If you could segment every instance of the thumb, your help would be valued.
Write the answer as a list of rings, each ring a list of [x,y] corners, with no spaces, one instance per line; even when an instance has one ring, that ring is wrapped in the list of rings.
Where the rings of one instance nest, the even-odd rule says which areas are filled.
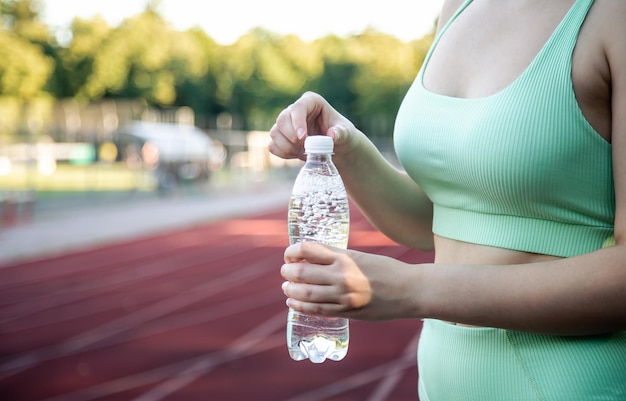
[[[348,132],[348,131],[347,127],[341,124],[337,124],[329,128],[326,134],[328,136],[332,138],[334,143],[339,144],[340,144],[347,140]]]

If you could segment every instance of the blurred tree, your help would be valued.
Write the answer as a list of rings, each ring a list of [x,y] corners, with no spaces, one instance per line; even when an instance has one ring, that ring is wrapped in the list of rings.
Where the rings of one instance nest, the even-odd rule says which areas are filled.
[[[323,69],[317,76],[313,78],[308,89],[318,92],[330,101],[336,109],[358,124],[356,120],[355,108],[356,94],[353,87],[354,76],[358,68],[354,60],[349,53],[348,44],[346,40],[334,35],[330,35],[315,41],[315,46],[320,55],[323,65]]]
[[[36,0],[0,0],[0,18],[3,28],[0,32],[0,96],[8,96],[20,99],[31,99],[36,96],[40,95],[52,71],[53,63],[51,59],[45,55],[42,45],[48,43],[49,39],[47,27],[39,21],[40,2]]]
[[[206,127],[212,125],[218,113],[227,112],[233,116],[234,129],[269,129],[279,111],[306,90],[318,90],[340,111],[373,136],[387,137],[390,133],[398,106],[421,64],[432,39],[431,34],[410,44],[371,29],[345,39],[332,35],[306,43],[294,35],[281,35],[259,28],[251,30],[232,45],[220,46],[199,27],[182,32],[174,30],[159,13],[160,0],[148,0],[144,12],[125,20],[118,27],[110,27],[100,16],[87,20],[76,18],[68,31],[52,36],[39,19],[41,0],[0,0],[0,96],[22,99],[35,97],[46,91],[56,98],[72,98],[85,101],[113,98],[145,99],[152,106],[190,106]]]
[[[148,8],[145,12],[133,18],[127,19],[117,28],[113,29],[102,38],[101,45],[94,54],[90,67],[91,71],[77,91],[76,96],[85,99],[96,99],[101,97],[144,98],[152,105],[165,106],[173,104],[177,100],[176,84],[203,76],[208,69],[207,60],[203,58],[202,43],[192,34],[172,30],[168,23],[152,9]],[[87,37],[97,41],[101,38],[96,34],[103,31],[92,29]]]
[[[40,47],[29,42],[23,39],[11,32],[0,30],[0,75],[0,96],[8,96],[26,100],[31,99],[41,94],[52,69],[53,65],[52,61],[44,55]]]
[[[18,133],[24,133],[22,128],[26,126],[29,115],[30,105],[38,104],[37,99],[43,95],[42,91],[53,67],[50,59],[43,54],[40,47],[29,42],[8,31],[0,30],[0,145],[18,139]]]
[[[178,106],[189,106],[195,111],[197,121],[201,120],[203,126],[208,126],[210,120],[224,110],[217,98],[217,83],[216,72],[221,51],[221,47],[201,29],[195,28],[180,34],[180,42],[176,48],[175,56],[171,63],[176,79],[176,90],[177,96],[174,104]]]
[[[71,33],[71,38],[67,45],[58,49],[59,60],[55,73],[56,81],[51,90],[57,98],[75,97],[86,84],[93,72],[97,54],[111,33],[112,29],[108,25],[102,17],[98,16],[91,19],[74,18],[70,27]]]
[[[50,104],[41,98],[46,98],[45,87],[53,70],[54,60],[46,55],[46,50],[50,40],[47,27],[39,19],[40,3],[35,0],[0,0],[0,144],[14,140],[21,134],[27,135],[26,128],[33,134],[40,134],[44,116],[50,111]]]
[[[42,44],[48,42],[49,38],[49,34],[47,26],[40,20],[40,15],[43,7],[41,1],[37,0],[0,0],[0,14],[2,17],[2,27],[29,41]]]
[[[428,35],[423,38],[409,43],[400,41],[394,37],[368,28],[364,33],[346,38],[328,36],[315,41],[323,58],[324,70],[311,84],[311,88],[319,92],[332,102],[334,106],[352,120],[372,137],[390,137],[396,113],[404,95],[414,79],[432,40],[432,36]]]
[[[430,36],[408,43],[401,42],[391,36],[367,29],[363,34],[350,38],[347,44],[351,56],[358,68],[351,82],[356,97],[355,112],[359,121],[372,136],[389,136],[393,127],[395,115],[406,92],[413,81],[422,63],[428,48],[432,40]]]
[[[143,97],[152,102],[170,104],[174,99],[173,93],[168,93],[169,75],[163,71],[163,67],[168,57],[169,43],[168,29],[165,21],[152,11],[148,10],[136,17],[125,20],[119,27],[112,30],[104,37],[101,45],[94,54],[91,68],[91,72],[76,93],[77,97],[90,100],[108,96],[131,97]],[[95,31],[91,30],[88,35],[93,40]]]
[[[311,45],[292,35],[283,36],[258,28],[241,37],[234,45],[226,47],[219,62],[217,81],[217,97],[227,111],[244,117],[244,128],[253,129],[269,129],[279,111],[305,89],[312,76],[318,76],[322,70],[321,61]]]

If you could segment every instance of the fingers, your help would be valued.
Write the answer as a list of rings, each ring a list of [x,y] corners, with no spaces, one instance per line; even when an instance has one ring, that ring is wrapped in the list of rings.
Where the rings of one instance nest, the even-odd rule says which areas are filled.
[[[285,159],[290,159],[299,158],[304,160],[305,157],[304,152],[303,145],[301,144],[291,142],[285,134],[280,130],[276,124],[275,124],[270,131],[271,142],[267,145],[269,151],[276,156]]]
[[[320,243],[309,241],[305,241],[289,246],[285,251],[284,256],[285,262],[290,263],[297,262],[303,260],[307,260],[309,263],[325,265],[332,264],[336,258],[337,253],[340,249],[328,247]]]
[[[301,243],[290,246],[285,253],[286,264],[281,267],[281,274],[286,281],[282,286],[284,294],[292,300],[287,302],[296,302],[317,303],[336,303],[338,289],[334,285],[336,280],[332,271],[329,266],[336,260],[337,254],[321,244],[312,243]]]
[[[285,252],[285,263],[281,268],[281,274],[283,278],[291,282],[298,283],[306,283],[314,285],[332,285],[335,279],[333,271],[330,267],[337,260],[338,256],[337,251],[333,251],[323,245],[310,242],[306,242],[290,246]]]
[[[288,297],[287,305],[296,310],[306,313],[328,316],[349,313],[354,309],[355,299],[351,290],[352,286],[346,279],[352,276],[346,271],[351,262],[346,251],[317,243],[305,242],[290,246],[285,253],[286,264],[281,267],[281,274],[286,281],[282,286],[284,294]]]
[[[306,134],[307,125],[306,122],[307,115],[302,113],[303,106],[301,105],[299,100],[282,111],[278,116],[276,120],[275,126],[280,133],[284,136],[287,141],[294,144],[300,141]]]
[[[318,121],[331,108],[324,98],[318,94],[313,92],[306,92],[294,103],[288,108],[290,112],[291,123],[297,139],[301,140],[307,135],[318,135],[324,133],[320,128],[320,121]],[[313,131],[309,132],[311,128]]]
[[[270,131],[270,136],[271,140],[268,148],[271,153],[279,157],[286,159],[297,158],[304,159],[303,141],[298,138],[298,132],[303,129],[294,127],[290,114],[290,108],[288,108],[279,114],[276,122]]]
[[[355,312],[347,311],[338,304],[330,303],[312,303],[306,302],[292,298],[288,298],[286,301],[286,305],[290,308],[308,315],[314,315],[332,317],[344,317],[349,318],[352,316],[356,316]]]
[[[336,303],[336,295],[332,286],[317,286],[309,284],[285,281],[281,287],[285,295],[289,298],[296,299],[302,302],[315,303]]]
[[[293,309],[304,313],[313,315],[332,316],[336,317],[345,314],[350,313],[349,309],[341,301],[341,297],[333,286],[315,286],[308,284],[285,281],[282,285],[283,293],[287,296],[286,305]]]
[[[281,269],[281,274],[287,281],[283,282],[281,287],[284,293],[287,298],[286,302],[287,306],[304,313],[318,315],[331,315],[337,313],[339,309],[337,289],[332,285],[332,281],[328,276],[325,266],[304,263],[292,263],[283,265]]]
[[[290,143],[296,143],[302,140],[308,134],[319,134],[319,132],[308,132],[308,126],[309,122],[315,121],[322,113],[326,103],[324,99],[320,96],[311,92],[307,92],[301,96],[298,100],[286,108],[278,115],[275,126]]]
[[[304,158],[303,149],[303,142],[306,135],[324,134],[328,128],[325,126],[328,112],[332,110],[330,106],[319,94],[308,92],[304,94],[295,102],[282,111],[278,116],[274,125],[270,131],[271,141],[268,147],[271,153],[279,157],[286,158]]]

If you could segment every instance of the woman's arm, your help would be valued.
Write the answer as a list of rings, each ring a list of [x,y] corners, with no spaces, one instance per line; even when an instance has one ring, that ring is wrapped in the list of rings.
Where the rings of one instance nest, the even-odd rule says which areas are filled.
[[[407,175],[390,164],[380,153],[370,140],[349,121],[330,106],[320,95],[308,92],[278,115],[276,123],[270,132],[272,140],[269,145],[269,151],[282,158],[303,158],[303,142],[306,135],[329,135],[335,139],[335,155],[333,159],[344,181],[351,198],[363,212],[372,224],[396,242],[416,248],[431,249],[433,245],[431,226],[432,212],[432,204],[416,184]]]
[[[370,222],[379,230],[396,242],[414,248],[430,251],[433,247],[432,220],[432,202],[406,173],[395,168],[384,158],[370,141],[363,136],[354,151],[336,158],[335,163],[344,181],[351,198]]]
[[[626,3],[619,1],[608,1],[598,5],[596,34],[608,64],[610,91],[612,156],[616,206],[614,226],[615,246],[568,259],[514,266],[423,266],[417,269],[420,283],[415,305],[421,309],[417,314],[463,323],[560,334],[591,334],[626,329],[626,42],[614,39],[626,36]]]
[[[411,318],[432,318],[472,325],[560,335],[591,335],[626,329],[626,246],[622,244],[580,256],[546,262],[501,266],[481,266],[436,264],[410,265],[390,258],[353,251],[338,250],[313,243],[301,243],[289,247],[285,254],[285,263],[280,272],[287,281],[283,287],[288,306],[305,313],[344,317],[365,320],[385,320]]]
[[[303,142],[306,135],[327,135],[335,138],[335,154],[334,161],[343,179],[351,198],[371,223],[378,229],[394,241],[410,247],[429,251],[434,247],[432,232],[432,203],[423,192],[407,174],[388,163],[369,139],[348,120],[331,107],[319,94],[308,92],[280,113],[270,132],[272,140],[269,145],[270,152],[281,158],[299,158],[304,160]],[[437,28],[438,32],[465,0],[446,0],[443,5]]]
[[[310,243],[297,244],[287,249],[281,273],[290,284],[283,286],[290,306],[304,312],[371,320],[429,317],[472,325],[496,327],[544,333],[568,335],[597,334],[626,329],[626,42],[613,39],[626,36],[626,2],[612,2],[615,7],[605,20],[605,54],[611,70],[612,138],[616,205],[614,246],[571,258],[518,265],[480,266],[439,264],[409,265],[389,258],[352,251],[337,250]]]
[[[426,265],[418,267],[414,273],[420,284],[415,294],[416,315],[480,326],[485,326],[552,334],[571,335],[596,334],[626,329],[626,248],[622,243],[613,247],[571,258],[546,262],[505,266]]]

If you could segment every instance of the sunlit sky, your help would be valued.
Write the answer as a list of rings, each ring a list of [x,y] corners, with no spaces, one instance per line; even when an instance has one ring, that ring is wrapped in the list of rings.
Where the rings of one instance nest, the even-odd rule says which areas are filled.
[[[293,33],[306,40],[311,40],[329,34],[335,34],[342,36],[362,32],[367,26],[395,36],[402,40],[410,40],[419,38],[430,31],[440,10],[443,0],[316,0],[308,1],[286,0],[162,0],[159,9],[162,15],[177,29],[185,29],[198,25],[212,38],[223,44],[231,43],[254,27],[263,27],[271,31],[282,34]],[[57,28],[67,27],[75,16],[87,18],[100,14],[114,27],[125,18],[138,14],[144,10],[148,0],[43,0],[45,21],[51,26]]]

